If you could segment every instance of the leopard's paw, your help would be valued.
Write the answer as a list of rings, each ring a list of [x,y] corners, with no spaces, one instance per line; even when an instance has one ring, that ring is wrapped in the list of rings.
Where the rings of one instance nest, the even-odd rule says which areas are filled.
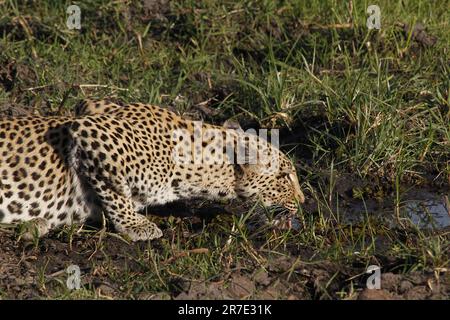
[[[163,236],[163,234],[161,230],[154,223],[147,220],[146,221],[146,222],[141,224],[128,227],[121,233],[123,233],[127,236],[133,241],[147,240],[151,240],[159,238]]]
[[[33,240],[41,237],[48,233],[50,228],[47,220],[43,218],[36,218],[31,220],[24,223],[20,231],[20,238],[23,240],[27,241],[31,241]]]

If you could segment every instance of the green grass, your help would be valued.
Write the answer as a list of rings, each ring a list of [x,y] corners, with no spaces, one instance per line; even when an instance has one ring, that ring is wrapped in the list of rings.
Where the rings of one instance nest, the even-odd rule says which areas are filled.
[[[382,257],[394,257],[397,262],[386,268],[400,273],[434,271],[448,268],[448,231],[426,232],[419,230],[392,208],[390,219],[400,218],[403,223],[392,228],[389,221],[376,219],[368,209],[360,224],[352,225],[345,223],[346,211],[335,204],[345,202],[339,187],[347,183],[359,198],[391,199],[392,207],[400,206],[405,190],[415,186],[448,190],[450,175],[450,70],[449,1],[378,1],[382,17],[381,31],[369,31],[366,27],[368,1],[354,1],[352,13],[348,8],[348,1],[195,1],[174,1],[164,10],[150,10],[129,1],[91,1],[75,2],[82,10],[82,31],[69,31],[65,25],[67,6],[74,3],[61,1],[32,2],[0,0],[0,105],[24,105],[41,114],[68,114],[77,100],[89,96],[118,98],[126,102],[135,101],[175,106],[179,111],[198,116],[198,105],[218,111],[212,115],[202,114],[208,121],[220,123],[229,118],[237,119],[246,127],[282,128],[283,136],[298,137],[286,140],[284,146],[299,164],[299,174],[310,205],[299,211],[301,231],[248,230],[245,216],[228,217],[218,216],[196,232],[189,219],[159,219],[161,224],[174,235],[158,242],[156,250],[151,243],[133,258],[141,270],[138,274],[125,268],[114,270],[112,259],[105,271],[124,297],[136,298],[142,292],[177,291],[172,279],[181,279],[185,282],[212,282],[227,278],[237,268],[248,273],[265,268],[280,255],[286,255],[309,267],[329,260],[339,266],[354,266],[359,272]],[[345,281],[339,276],[315,291],[311,298],[355,298],[355,280]],[[420,21],[438,41],[434,46],[424,47],[395,24],[400,22],[412,25]],[[49,297],[66,298],[99,297],[91,287],[80,293],[65,292],[61,283],[61,291]],[[304,282],[294,266],[281,274],[292,282]],[[170,265],[162,263],[179,253],[206,247],[207,252],[177,257]],[[352,186],[353,179],[363,181],[363,186]],[[6,84],[8,78],[14,79],[12,87]]]

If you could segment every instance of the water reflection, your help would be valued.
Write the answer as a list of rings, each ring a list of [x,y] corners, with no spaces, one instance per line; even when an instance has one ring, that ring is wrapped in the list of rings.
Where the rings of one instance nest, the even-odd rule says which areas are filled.
[[[416,200],[408,201],[404,207],[406,214],[411,220],[412,222],[420,228],[436,228],[441,229],[450,226],[450,216],[449,212],[450,208],[447,208],[446,197],[442,197],[440,198],[424,200]]]

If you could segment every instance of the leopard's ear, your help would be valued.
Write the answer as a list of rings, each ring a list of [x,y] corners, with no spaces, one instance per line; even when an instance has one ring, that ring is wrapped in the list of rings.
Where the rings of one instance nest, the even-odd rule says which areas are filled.
[[[247,133],[239,136],[237,140],[236,152],[235,156],[236,162],[242,172],[250,173],[251,172],[261,175],[272,175],[278,173],[279,169],[279,152],[277,152],[268,144],[266,140],[255,135]]]
[[[231,120],[229,119],[224,122],[222,126],[226,129],[229,129],[243,131],[243,130],[240,125],[237,121]]]
[[[235,165],[237,173],[247,172],[248,173],[252,172],[260,174],[267,173],[272,173],[278,170],[278,160],[277,153],[269,152],[270,150],[269,146],[266,140],[257,136],[256,130],[247,130],[245,133],[238,122],[233,120],[226,120],[223,124],[223,128],[233,131],[233,147],[232,149],[233,153],[230,157]]]

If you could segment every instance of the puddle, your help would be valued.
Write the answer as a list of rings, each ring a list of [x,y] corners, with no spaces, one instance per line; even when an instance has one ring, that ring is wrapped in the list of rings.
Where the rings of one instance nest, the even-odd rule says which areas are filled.
[[[448,199],[450,195],[443,195],[424,190],[414,190],[403,194],[400,208],[402,217],[409,218],[413,224],[422,229],[443,229],[450,226],[450,209],[448,204]],[[380,203],[372,199],[364,201],[357,201],[347,204],[344,208],[340,208],[341,222],[349,224],[361,223],[368,216],[374,216],[384,221],[393,227],[396,223],[395,214],[395,199],[386,200]]]
[[[445,196],[437,199],[419,200],[408,201],[404,207],[404,211],[414,224],[423,229],[428,228],[438,229],[442,229],[450,226],[450,208],[447,208],[446,203]]]
[[[301,228],[301,224],[298,218],[294,217],[293,217],[291,221],[292,225],[292,229],[296,231],[300,230]]]

